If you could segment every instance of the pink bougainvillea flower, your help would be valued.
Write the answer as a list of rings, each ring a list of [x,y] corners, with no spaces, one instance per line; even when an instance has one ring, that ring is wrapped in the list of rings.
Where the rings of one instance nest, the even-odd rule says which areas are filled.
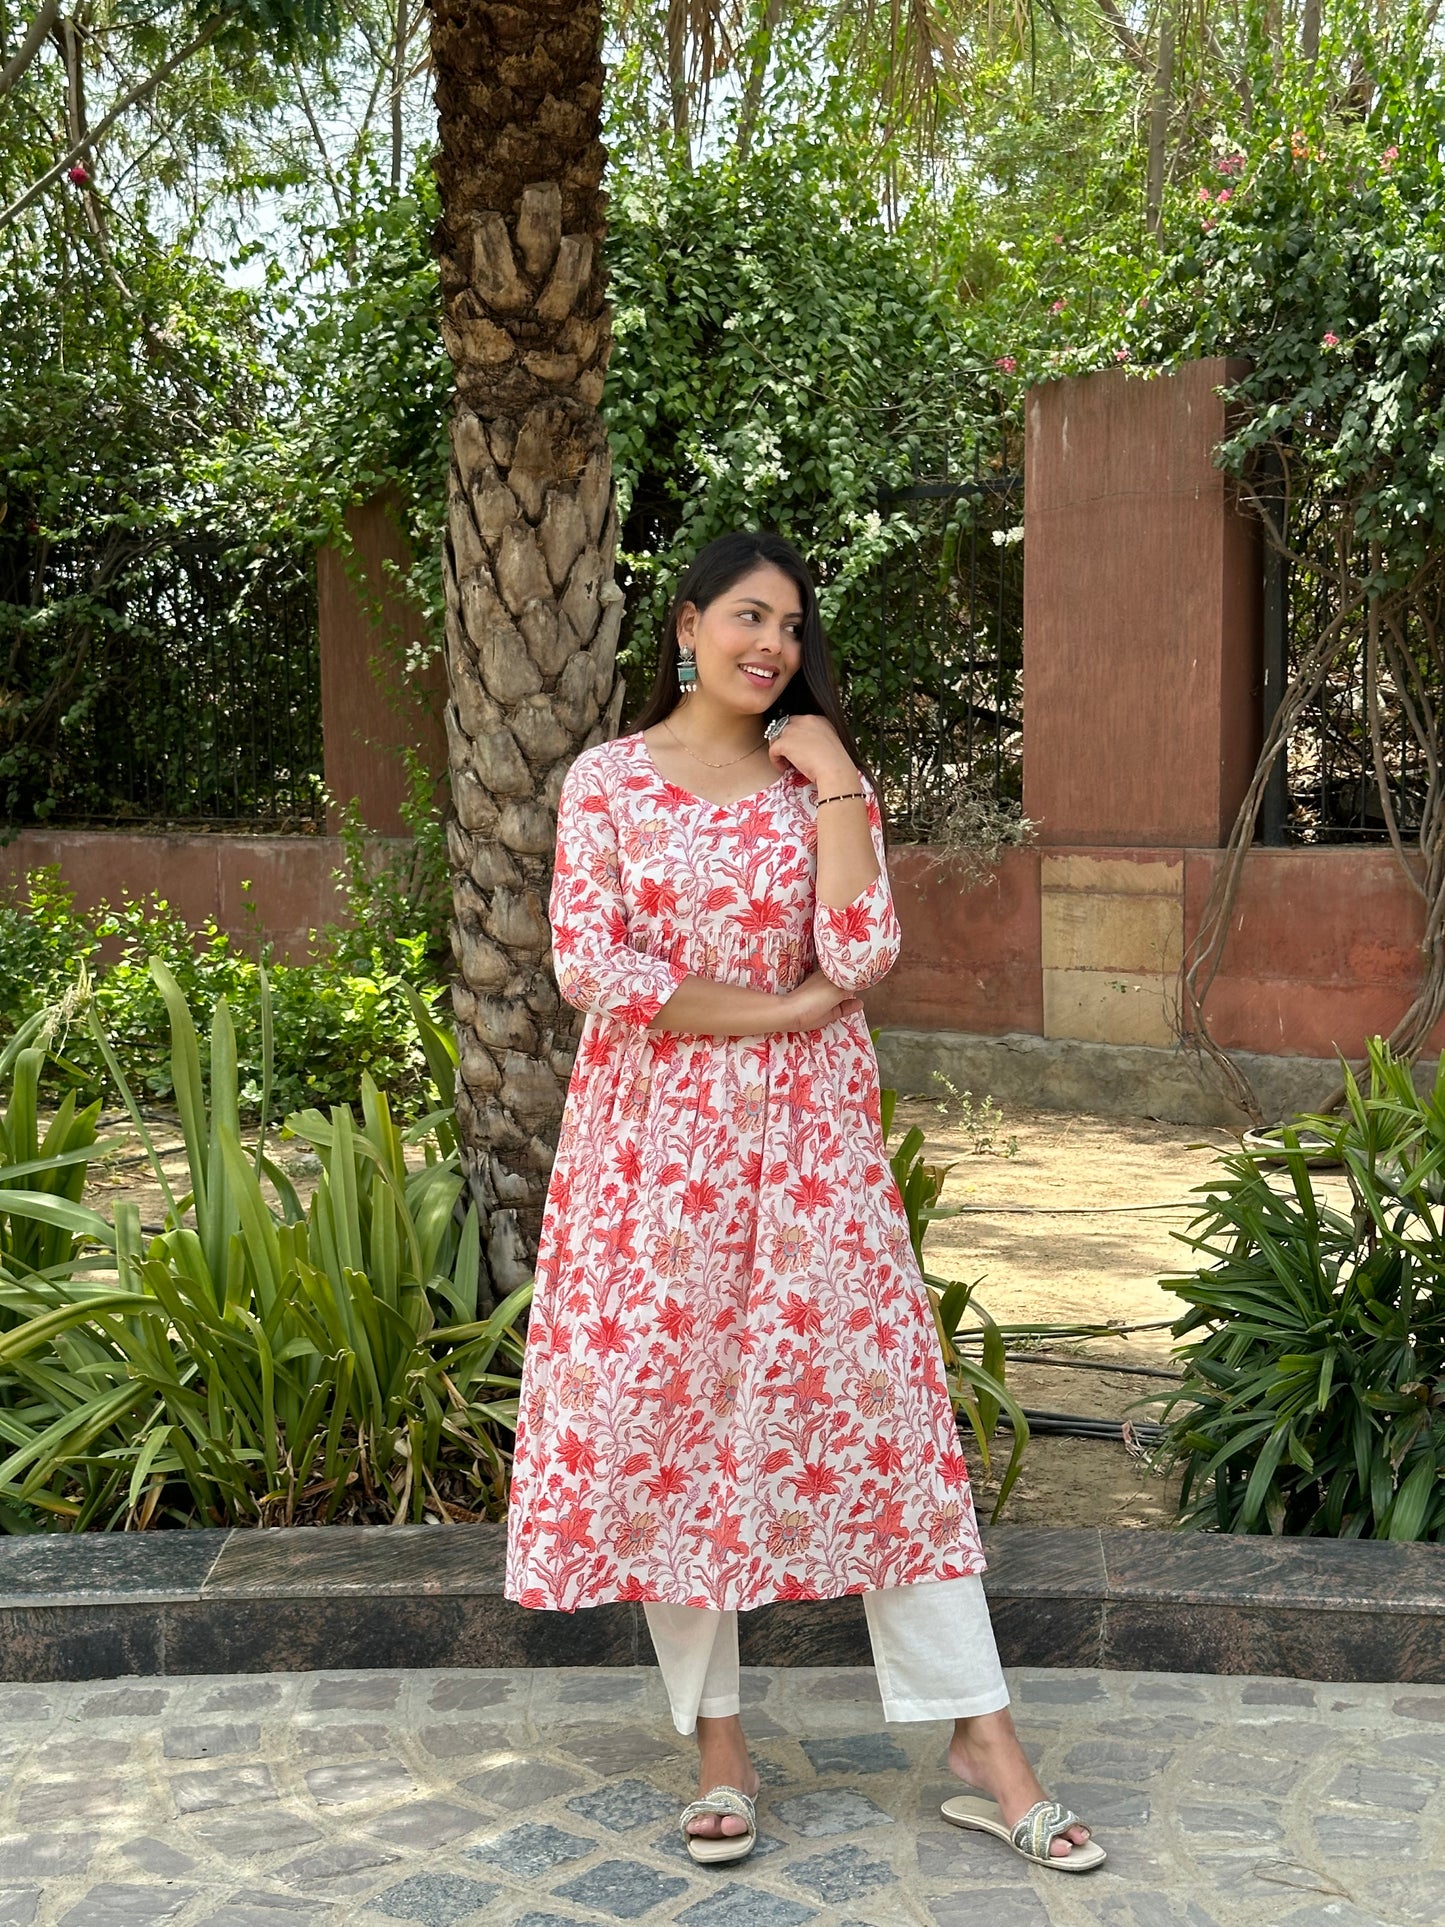
[[[1380,166],[1384,169],[1388,170],[1399,156],[1398,146],[1392,145],[1385,149],[1380,158]]]
[[[1065,311],[1066,303],[1063,299],[1058,299],[1050,306],[1050,313],[1056,315],[1061,314]]]
[[[1221,205],[1226,204],[1232,199],[1232,189],[1225,188],[1220,190],[1216,197],[1217,203]]]
[[[1328,331],[1323,335],[1321,345],[1329,350],[1338,346],[1340,342],[1340,337],[1332,331]]]
[[[1007,354],[996,358],[994,365],[997,370],[1006,374],[1011,374],[1016,372],[1018,364],[1014,356]]]
[[[1115,352],[1115,357],[1116,362],[1121,363],[1127,362],[1130,358],[1130,351],[1125,347],[1120,347]]]
[[[1238,151],[1218,156],[1216,163],[1217,171],[1227,175],[1237,175],[1243,172],[1245,159],[1244,155]]]

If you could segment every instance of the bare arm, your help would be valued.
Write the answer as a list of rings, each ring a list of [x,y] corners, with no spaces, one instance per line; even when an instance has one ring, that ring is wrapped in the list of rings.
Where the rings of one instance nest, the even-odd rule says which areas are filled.
[[[815,894],[820,910],[843,909],[856,902],[881,875],[877,844],[872,834],[870,806],[861,775],[826,718],[812,714],[793,715],[770,745],[770,758],[779,769],[792,765],[813,784],[817,793]]]
[[[791,992],[775,994],[715,982],[693,975],[686,976],[647,1027],[652,1032],[673,1032],[721,1036],[749,1036],[818,1029],[834,1018],[862,1008],[856,999],[834,985],[819,970]]]
[[[821,805],[817,814],[817,848],[816,901],[825,908],[843,908],[856,900],[881,875],[873,842],[866,800],[861,795]],[[862,789],[857,772],[852,769],[847,777],[837,779],[837,791],[830,787],[821,793],[828,795]]]

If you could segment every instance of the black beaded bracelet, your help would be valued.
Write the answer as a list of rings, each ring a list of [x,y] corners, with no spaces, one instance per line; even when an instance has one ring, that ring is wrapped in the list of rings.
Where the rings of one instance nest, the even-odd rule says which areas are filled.
[[[838,800],[864,799],[864,792],[860,791],[842,792],[819,799],[818,806]]]

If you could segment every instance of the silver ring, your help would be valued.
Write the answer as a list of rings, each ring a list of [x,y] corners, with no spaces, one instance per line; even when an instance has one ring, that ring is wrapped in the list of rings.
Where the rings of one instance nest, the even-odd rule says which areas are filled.
[[[766,725],[764,733],[765,741],[772,743],[776,741],[791,719],[790,714],[784,713],[775,717]]]

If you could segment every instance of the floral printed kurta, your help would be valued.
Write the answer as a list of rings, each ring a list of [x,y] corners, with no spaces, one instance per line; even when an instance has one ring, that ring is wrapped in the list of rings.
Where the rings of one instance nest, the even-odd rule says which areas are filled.
[[[816,790],[795,770],[739,802],[716,806],[662,779],[639,733],[586,750],[569,771],[561,799],[551,913],[556,974],[563,996],[588,1013],[566,1104],[540,1241],[510,1509],[507,1595],[530,1607],[570,1609],[620,1599],[742,1609],[779,1599],[829,1597],[975,1573],[984,1568],[964,1461],[942,1374],[938,1340],[880,1135],[878,1070],[863,1015],[844,1016],[815,1031],[727,1039],[646,1029],[686,975],[782,993],[820,966],[838,986],[860,992],[889,969],[899,949],[876,798],[867,794],[881,876],[843,909],[815,904]]]

